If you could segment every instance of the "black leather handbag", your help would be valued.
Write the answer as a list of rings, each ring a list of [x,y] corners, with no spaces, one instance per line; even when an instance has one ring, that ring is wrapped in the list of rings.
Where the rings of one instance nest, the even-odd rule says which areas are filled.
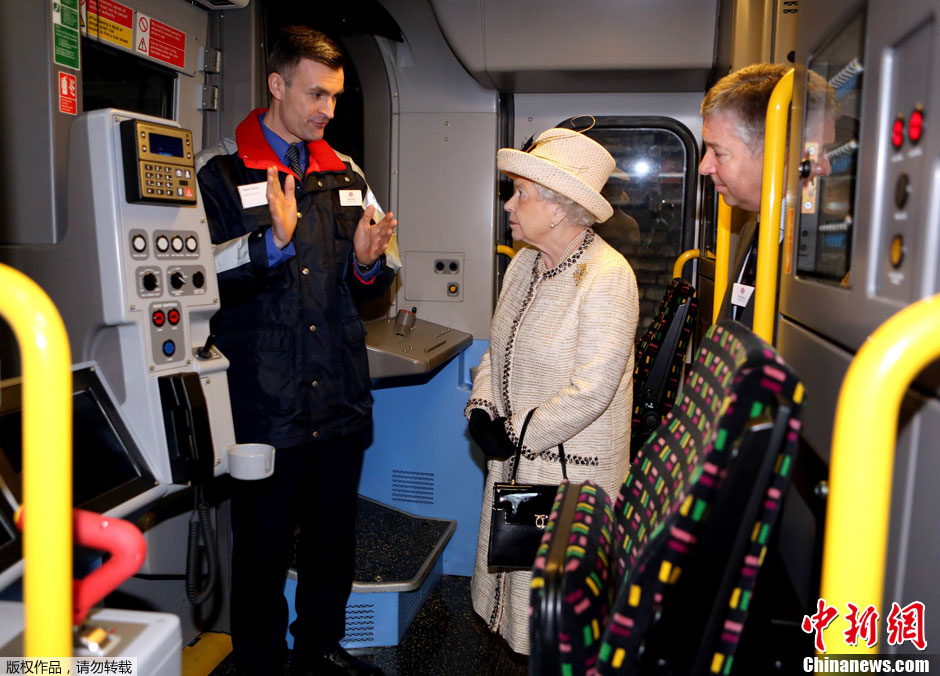
[[[549,485],[516,483],[515,478],[520,460],[524,436],[535,409],[531,409],[526,417],[521,430],[508,483],[495,483],[494,490],[487,561],[489,567],[524,569],[531,568],[553,505],[558,484]],[[565,458],[563,444],[558,444],[563,477],[567,479]]]

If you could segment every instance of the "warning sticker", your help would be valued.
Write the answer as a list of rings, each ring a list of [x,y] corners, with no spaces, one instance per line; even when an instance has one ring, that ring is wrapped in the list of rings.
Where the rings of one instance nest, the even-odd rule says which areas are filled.
[[[79,31],[79,13],[78,0],[51,0],[52,12],[53,46],[53,57],[56,64],[79,70],[80,66]]]
[[[138,13],[136,23],[135,50],[163,62],[181,69],[184,68],[185,57],[186,37],[184,32],[155,20],[148,16]]]
[[[58,76],[58,89],[59,111],[65,114],[77,115],[77,79],[75,75],[59,71]]]
[[[87,5],[84,14],[87,23],[86,32],[91,37],[100,39],[128,49],[133,49],[133,10],[112,0],[82,0],[83,5]]]

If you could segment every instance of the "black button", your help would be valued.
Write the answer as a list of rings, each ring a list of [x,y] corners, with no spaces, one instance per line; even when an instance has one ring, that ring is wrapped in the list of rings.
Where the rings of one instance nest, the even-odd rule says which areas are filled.
[[[898,209],[902,209],[906,206],[911,190],[910,180],[908,175],[905,173],[901,173],[898,177],[895,188],[894,200]]]

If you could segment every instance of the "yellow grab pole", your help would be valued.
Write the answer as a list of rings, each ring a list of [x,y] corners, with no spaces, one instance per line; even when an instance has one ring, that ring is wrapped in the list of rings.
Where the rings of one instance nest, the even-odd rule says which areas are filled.
[[[0,313],[14,331],[22,353],[23,425],[23,537],[25,628],[25,657],[60,657],[72,654],[72,400],[71,354],[65,327],[57,310],[45,292],[26,276],[0,263]]]
[[[849,601],[862,610],[872,604],[884,618],[888,609],[881,609],[891,502],[891,490],[898,417],[903,397],[915,377],[927,365],[940,358],[940,298],[939,294],[913,304],[893,316],[873,333],[854,358],[843,381],[838,399],[831,452],[829,490],[824,539],[821,597],[841,614],[848,612],[846,605]],[[856,646],[846,645],[842,634],[846,623],[832,622],[823,635],[828,650],[835,653],[872,653],[876,648],[867,648],[867,641],[859,640]]]
[[[714,260],[714,256],[709,252],[706,251],[703,256],[699,249],[693,249],[683,252],[677,259],[673,271],[673,278],[681,277],[685,264],[692,259],[709,259]]]
[[[689,260],[700,257],[700,249],[692,249],[686,251],[679,255],[674,265],[673,274],[673,278],[677,278],[682,276],[683,269],[685,265]]]
[[[513,258],[516,252],[512,247],[505,245],[497,245],[496,250],[498,254],[502,254],[506,255],[511,259]]]
[[[715,272],[715,281],[713,301],[713,323],[717,322],[720,309],[727,287],[730,264],[731,218],[731,207],[726,204],[723,198],[719,193],[719,201],[717,221],[716,261]]]
[[[772,345],[776,310],[776,291],[779,245],[784,166],[786,158],[786,137],[788,114],[793,88],[794,72],[791,68],[779,81],[772,94],[767,108],[764,147],[758,254],[754,307],[754,332],[768,343]]]

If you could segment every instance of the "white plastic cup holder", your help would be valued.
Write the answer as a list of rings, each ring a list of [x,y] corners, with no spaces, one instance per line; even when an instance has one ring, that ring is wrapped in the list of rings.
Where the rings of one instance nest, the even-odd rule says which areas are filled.
[[[234,444],[228,448],[229,466],[229,473],[233,478],[243,480],[257,480],[269,477],[274,473],[275,448],[269,444],[259,443]]]

